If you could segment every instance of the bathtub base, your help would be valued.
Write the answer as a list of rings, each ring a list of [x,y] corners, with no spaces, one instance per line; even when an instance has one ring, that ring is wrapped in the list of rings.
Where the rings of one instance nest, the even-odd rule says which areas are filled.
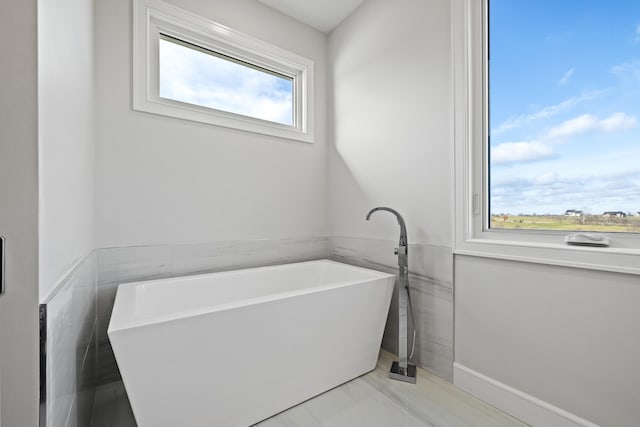
[[[398,361],[393,361],[392,364],[389,375],[389,378],[392,379],[409,383],[416,384],[416,376],[417,374],[415,365],[409,364],[407,366],[406,373],[401,369]]]

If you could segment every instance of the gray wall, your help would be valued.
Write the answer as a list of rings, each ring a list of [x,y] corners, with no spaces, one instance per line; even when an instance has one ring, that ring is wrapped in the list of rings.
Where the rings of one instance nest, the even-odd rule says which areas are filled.
[[[2,62],[0,69],[0,190],[0,235],[6,237],[6,277],[7,284],[6,293],[0,297],[0,422],[1,426],[34,426],[38,423],[38,256],[37,109],[37,11],[35,0],[16,1],[3,1],[0,7],[0,55]]]
[[[97,134],[96,174],[97,208],[96,227],[98,248],[162,244],[190,244],[232,240],[271,239],[325,236],[327,227],[326,140],[326,36],[253,0],[175,0],[175,5],[315,61],[316,140],[313,145],[135,111],[131,110],[131,0],[96,2],[97,102],[96,118]]]
[[[456,362],[501,382],[597,424],[605,426],[636,426],[640,416],[640,369],[640,342],[638,330],[640,326],[640,280],[637,276],[463,256],[455,256],[456,333],[455,338]]]

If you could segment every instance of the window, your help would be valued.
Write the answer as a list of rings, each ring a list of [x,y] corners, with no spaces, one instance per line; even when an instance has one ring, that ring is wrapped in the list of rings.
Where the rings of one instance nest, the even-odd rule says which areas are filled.
[[[575,4],[566,2],[490,0],[488,19],[488,51],[491,55],[488,65],[488,111],[489,165],[488,169],[490,228],[506,228],[619,232],[640,232],[640,127],[638,122],[640,108],[640,2],[625,0],[591,1],[581,3],[578,12]]]
[[[635,223],[640,201],[640,169],[636,166],[640,153],[640,92],[640,6],[630,1],[589,1],[577,9],[556,2],[508,0],[453,0],[452,5],[454,84],[456,253],[640,274],[640,222]],[[607,248],[567,246],[564,239],[578,230],[599,233],[611,239]]]
[[[158,0],[136,0],[134,4],[133,89],[133,107],[137,110],[307,142],[313,142],[313,62],[309,60]]]
[[[290,126],[293,125],[293,78],[264,69],[168,36],[160,33],[159,46],[159,96],[163,98],[256,118]]]

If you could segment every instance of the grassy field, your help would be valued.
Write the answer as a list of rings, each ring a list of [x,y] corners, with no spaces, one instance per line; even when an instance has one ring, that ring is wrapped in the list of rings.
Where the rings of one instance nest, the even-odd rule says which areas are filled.
[[[606,218],[600,215],[587,215],[579,217],[559,215],[493,215],[491,218],[491,228],[501,229],[529,229],[552,230],[579,231],[625,232],[640,233],[640,217],[636,216],[629,216],[622,218]]]

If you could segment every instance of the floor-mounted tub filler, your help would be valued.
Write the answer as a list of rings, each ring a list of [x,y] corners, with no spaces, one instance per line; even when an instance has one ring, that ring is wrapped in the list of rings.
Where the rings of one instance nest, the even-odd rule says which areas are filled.
[[[394,275],[325,260],[124,284],[118,288],[108,333],[137,423],[139,427],[212,426],[248,426],[350,380],[375,368],[395,280]]]
[[[411,303],[410,292],[408,262],[408,241],[406,227],[404,219],[400,213],[393,209],[386,207],[376,207],[370,211],[366,216],[366,220],[369,220],[372,214],[378,211],[385,211],[395,215],[400,228],[399,246],[395,249],[395,253],[398,257],[398,361],[394,361],[390,369],[389,378],[414,384],[416,384],[417,374],[416,366],[408,362],[413,357],[413,349],[415,349],[415,338],[416,332]],[[413,328],[412,350],[408,354],[408,319],[409,313],[411,316]]]

